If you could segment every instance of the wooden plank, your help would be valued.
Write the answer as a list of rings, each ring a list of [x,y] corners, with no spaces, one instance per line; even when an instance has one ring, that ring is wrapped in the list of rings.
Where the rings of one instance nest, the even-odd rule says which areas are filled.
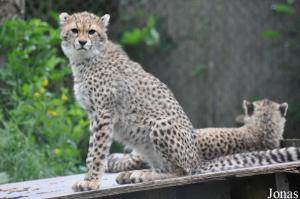
[[[276,187],[278,191],[290,191],[290,188],[288,178],[286,173],[278,173],[276,174],[275,175],[276,183]]]
[[[83,178],[83,175],[77,175],[61,177],[46,179],[24,182],[0,185],[0,198],[19,198],[23,197],[34,198],[82,198],[97,198],[105,196],[116,195],[120,194],[154,189],[158,189],[202,182],[210,181],[214,181],[227,178],[249,176],[273,173],[289,172],[299,168],[300,166],[300,161],[286,163],[269,165],[257,167],[252,167],[227,171],[195,175],[149,182],[125,185],[118,185],[115,181],[117,174],[105,174],[101,184],[101,189],[96,191],[80,192],[72,192],[71,186],[74,182]]]

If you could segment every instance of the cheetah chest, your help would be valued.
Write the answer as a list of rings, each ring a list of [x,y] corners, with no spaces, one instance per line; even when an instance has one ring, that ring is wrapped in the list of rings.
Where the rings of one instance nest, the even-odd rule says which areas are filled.
[[[78,102],[81,106],[83,108],[87,111],[90,111],[91,107],[91,100],[90,102],[91,96],[89,96],[88,90],[85,86],[84,83],[75,83],[74,86],[74,90],[75,98],[76,98]]]

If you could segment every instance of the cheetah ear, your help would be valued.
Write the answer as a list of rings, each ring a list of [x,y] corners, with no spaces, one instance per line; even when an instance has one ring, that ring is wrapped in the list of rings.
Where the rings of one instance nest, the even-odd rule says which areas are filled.
[[[64,25],[69,18],[70,16],[68,13],[64,12],[60,14],[59,17],[59,23],[61,26]]]
[[[288,103],[285,102],[285,103],[280,104],[279,109],[280,112],[283,117],[285,117],[287,113],[288,107]]]
[[[106,14],[101,17],[101,21],[103,25],[105,28],[109,25],[110,15],[108,14]]]
[[[246,101],[248,100],[244,100],[243,103],[243,107],[245,111],[245,115],[249,115],[250,116],[253,114],[254,110],[254,104],[251,102]]]

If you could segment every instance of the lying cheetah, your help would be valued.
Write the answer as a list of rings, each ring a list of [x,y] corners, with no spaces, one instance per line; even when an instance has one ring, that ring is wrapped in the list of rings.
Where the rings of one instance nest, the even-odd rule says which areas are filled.
[[[286,119],[285,118],[289,104],[285,103],[279,104],[266,99],[252,102],[243,101],[243,106],[245,113],[243,126],[238,128],[206,128],[197,130],[197,145],[199,152],[203,154],[203,157],[207,160],[226,155],[245,152],[272,149],[280,147],[280,141],[283,137],[284,128]]]
[[[61,28],[61,46],[65,54],[69,59],[74,78],[74,90],[76,99],[87,113],[90,121],[90,139],[89,150],[86,162],[88,171],[84,179],[75,183],[72,188],[76,191],[98,189],[105,167],[109,147],[113,138],[135,149],[143,156],[153,169],[147,170],[135,170],[137,172],[121,173],[118,178],[118,182],[145,181],[167,178],[191,174],[198,170],[203,158],[198,152],[196,145],[196,138],[192,124],[168,87],[143,69],[139,64],[131,60],[121,48],[107,39],[106,31],[109,21],[109,14],[99,17],[89,12],[82,12],[71,15],[62,12],[59,17]]]
[[[196,131],[196,142],[198,151],[202,156],[204,160],[210,160],[222,156],[238,153],[262,150],[280,148],[280,141],[283,137],[284,126],[286,121],[285,117],[287,112],[288,107],[287,103],[278,104],[267,99],[252,102],[244,100],[243,104],[244,112],[244,126],[237,128],[207,128],[194,130]],[[112,154],[108,156],[107,171],[110,172],[117,172],[138,169],[142,169],[149,168],[149,166],[142,156],[134,153],[128,154]]]

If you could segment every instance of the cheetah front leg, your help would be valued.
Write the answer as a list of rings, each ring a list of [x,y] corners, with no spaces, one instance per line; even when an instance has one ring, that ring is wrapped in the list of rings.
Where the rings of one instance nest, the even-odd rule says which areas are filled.
[[[92,122],[89,123],[91,123],[90,126],[90,134],[89,138],[88,153],[86,159],[86,164],[88,171],[90,168],[93,157],[93,135],[92,126]]]
[[[74,191],[79,191],[94,190],[99,189],[100,185],[100,181],[105,170],[106,161],[106,157],[108,153],[111,142],[112,132],[112,127],[111,118],[110,114],[106,113],[107,114],[102,114],[99,118],[95,116],[91,123],[91,129],[90,127],[91,133],[90,140],[89,151],[86,162],[88,171],[84,179],[77,182],[72,187]]]

